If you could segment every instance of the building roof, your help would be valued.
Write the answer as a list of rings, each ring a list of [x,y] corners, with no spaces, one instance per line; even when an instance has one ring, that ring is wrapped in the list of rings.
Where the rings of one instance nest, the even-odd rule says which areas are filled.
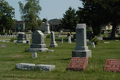
[[[60,19],[52,19],[48,21],[50,25],[56,25],[61,24]]]

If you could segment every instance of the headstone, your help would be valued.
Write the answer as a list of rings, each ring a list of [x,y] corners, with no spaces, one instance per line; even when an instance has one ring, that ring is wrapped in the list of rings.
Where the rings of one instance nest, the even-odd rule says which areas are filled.
[[[32,58],[37,58],[37,53],[35,52],[32,53]]]
[[[25,63],[20,63],[16,64],[16,69],[25,70],[33,70],[35,68],[35,64]]]
[[[17,43],[26,43],[26,39],[25,41],[26,37],[26,36],[24,32],[19,32],[17,38]]]
[[[18,41],[16,40],[12,41],[16,43]]]
[[[55,40],[54,32],[52,30],[51,32],[51,42],[50,47],[57,47],[58,45]]]
[[[109,45],[109,42],[105,42],[103,43],[108,43]]]
[[[7,42],[4,40],[2,40],[2,42]]]
[[[1,44],[1,47],[5,47],[7,46],[3,44],[2,46]]]
[[[61,37],[61,43],[63,43],[63,37]]]
[[[118,59],[107,59],[105,65],[104,70],[107,71],[120,72],[120,60]]]
[[[83,70],[87,67],[88,63],[88,58],[86,57],[72,57],[68,67],[68,70],[72,70],[79,71]]]
[[[95,46],[94,42],[91,42],[91,47],[94,48],[95,48]]]
[[[71,44],[71,36],[69,36],[68,39],[68,43]]]
[[[28,40],[27,39],[26,44],[30,45],[30,40]]]
[[[54,50],[49,50],[49,52],[54,52]]]
[[[47,19],[45,26],[45,30],[44,34],[50,34],[50,32],[48,20]]]
[[[55,68],[55,65],[51,65],[39,64],[41,65],[36,65],[36,68],[46,71],[50,71]]]
[[[92,57],[91,52],[91,50],[88,50],[88,46],[85,44],[87,44],[86,41],[86,24],[77,24],[76,31],[76,46],[74,51],[72,51],[72,57]]]
[[[29,49],[27,50],[30,52],[42,52],[48,50],[48,48],[46,48],[46,44],[44,42],[44,35],[40,30],[36,30],[32,35],[32,44],[31,44]]]

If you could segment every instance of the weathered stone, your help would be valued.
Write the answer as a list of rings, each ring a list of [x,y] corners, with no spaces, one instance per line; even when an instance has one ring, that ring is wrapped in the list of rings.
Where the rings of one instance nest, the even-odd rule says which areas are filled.
[[[26,43],[26,39],[25,41],[26,37],[26,36],[24,32],[19,32],[17,38],[17,43]]]
[[[51,42],[50,47],[57,47],[58,45],[55,40],[54,32],[52,30],[51,32]]]
[[[94,48],[95,48],[95,46],[94,42],[91,42],[91,47]]]
[[[61,43],[63,43],[63,37],[61,37]]]
[[[91,52],[91,50],[88,50],[88,46],[86,46],[86,42],[87,44],[86,39],[86,24],[77,24],[76,31],[76,46],[74,51],[72,51],[72,57],[92,57]]]
[[[47,20],[45,26],[46,27],[45,30],[44,34],[50,34],[49,24]]]
[[[35,66],[37,67],[35,68],[40,69],[46,71],[50,71],[55,68],[55,65],[50,65],[40,64]]]
[[[88,58],[86,57],[72,57],[68,67],[68,70],[72,70],[79,71],[83,70],[87,67],[88,63]]]
[[[16,64],[16,69],[25,70],[31,70],[35,69],[35,64],[25,63],[20,63]]]
[[[39,30],[35,31],[32,35],[32,44],[31,44],[29,49],[27,50],[30,52],[42,52],[48,50],[48,48],[46,48],[46,44],[44,42],[44,34]]]
[[[107,59],[105,65],[104,70],[107,71],[120,72],[120,60],[118,59]]]
[[[35,52],[32,53],[32,58],[37,58],[37,53]]]
[[[71,36],[69,36],[68,39],[68,43],[71,44]]]

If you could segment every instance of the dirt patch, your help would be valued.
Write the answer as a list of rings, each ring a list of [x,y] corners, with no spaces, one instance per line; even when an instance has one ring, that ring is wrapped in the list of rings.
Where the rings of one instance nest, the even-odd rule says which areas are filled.
[[[18,57],[23,57],[23,55],[15,55],[10,57],[15,57],[13,58]]]

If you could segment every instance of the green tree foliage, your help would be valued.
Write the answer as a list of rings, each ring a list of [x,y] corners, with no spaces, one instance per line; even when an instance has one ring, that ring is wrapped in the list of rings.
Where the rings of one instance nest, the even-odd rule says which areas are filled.
[[[43,18],[42,22],[46,22],[48,20],[45,18]]]
[[[41,20],[39,17],[39,16],[41,9],[40,5],[39,4],[39,0],[25,0],[26,2],[25,6],[23,3],[19,2],[19,4],[21,15],[21,19],[25,21],[26,23],[26,25],[28,29],[32,29],[32,31],[34,31],[39,27],[40,27],[42,21]]]
[[[115,33],[116,27],[120,22],[120,7],[119,9],[120,0],[81,0],[83,3],[83,8],[79,7],[79,9],[77,13],[78,13],[79,18],[79,22],[83,22],[90,26],[92,26],[94,34],[97,35],[100,33],[100,27],[101,25],[105,25],[111,23],[113,26],[112,32],[111,39],[114,39],[115,37]]]
[[[14,12],[15,14],[14,9],[14,8],[8,4],[9,3],[4,0],[0,0],[0,30],[2,33],[3,29],[9,30],[14,28],[14,22],[15,22],[13,18],[14,18]]]
[[[70,33],[72,31],[75,31],[76,24],[78,23],[78,19],[76,14],[76,10],[74,9],[71,8],[73,7],[69,7],[69,8],[65,13],[64,15],[63,13],[63,18],[61,20],[61,27],[65,29],[70,29]]]
[[[104,18],[103,16],[104,14],[103,10],[104,10],[102,6],[100,5],[102,4],[94,0],[91,1],[87,0],[86,1],[82,0],[83,2],[83,8],[79,7],[79,11],[78,9],[77,13],[79,17],[79,22],[82,23],[86,23],[87,25],[92,27],[94,35],[99,35],[99,34],[101,30],[101,26],[104,21],[103,22]]]

